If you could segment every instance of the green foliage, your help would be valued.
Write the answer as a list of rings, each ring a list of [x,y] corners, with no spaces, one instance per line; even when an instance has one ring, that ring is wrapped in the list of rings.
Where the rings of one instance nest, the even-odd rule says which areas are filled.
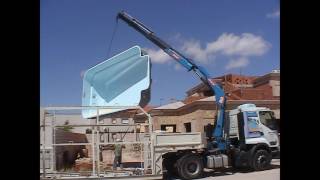
[[[64,124],[64,126],[59,128],[60,129],[64,131],[71,132],[71,130],[75,127],[73,127],[69,125],[69,121],[67,119]]]

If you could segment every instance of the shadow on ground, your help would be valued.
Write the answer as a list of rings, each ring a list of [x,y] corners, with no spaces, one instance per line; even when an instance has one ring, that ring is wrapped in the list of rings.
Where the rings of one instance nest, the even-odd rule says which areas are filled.
[[[240,169],[230,168],[226,168],[224,169],[218,170],[216,171],[204,172],[202,177],[200,178],[212,177],[223,176],[232,175],[236,173],[248,173],[255,172],[249,169]],[[280,165],[275,164],[271,164],[271,166],[266,170],[276,169],[280,168]]]

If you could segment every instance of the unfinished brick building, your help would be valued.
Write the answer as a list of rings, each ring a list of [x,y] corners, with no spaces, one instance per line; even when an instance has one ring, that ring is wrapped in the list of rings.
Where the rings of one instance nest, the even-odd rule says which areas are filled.
[[[272,71],[272,72],[262,76],[244,76],[232,74],[226,74],[228,75],[212,78],[213,81],[221,84],[225,92],[228,96],[228,100],[280,100],[280,71],[276,71]],[[202,83],[187,91],[187,98],[183,101],[187,103],[194,100],[201,99],[205,97],[212,96],[212,92],[208,89],[209,88]]]
[[[187,96],[185,100],[176,102],[152,109],[150,113],[153,118],[154,125],[154,129],[172,132],[203,132],[206,124],[215,122],[216,108],[214,96],[210,90],[202,83],[187,91]],[[272,72],[262,76],[243,76],[232,74],[213,78],[214,82],[220,83],[225,91],[228,98],[226,110],[233,109],[242,104],[247,103],[253,103],[261,107],[268,107],[274,112],[277,119],[280,120],[280,71],[272,71]]]

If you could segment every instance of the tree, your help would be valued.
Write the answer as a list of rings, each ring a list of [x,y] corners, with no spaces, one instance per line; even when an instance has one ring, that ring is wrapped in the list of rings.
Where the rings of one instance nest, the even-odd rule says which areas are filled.
[[[63,127],[59,128],[60,129],[68,132],[72,132],[70,131],[74,128],[70,125],[69,124],[69,120],[66,120]]]

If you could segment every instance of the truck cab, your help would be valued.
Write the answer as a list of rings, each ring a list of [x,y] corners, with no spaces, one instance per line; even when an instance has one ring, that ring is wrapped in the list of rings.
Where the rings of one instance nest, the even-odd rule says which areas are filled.
[[[237,152],[234,157],[240,161],[235,160],[235,166],[250,166],[256,170],[261,170],[265,168],[257,168],[252,165],[252,161],[254,161],[255,153],[260,149],[265,151],[265,156],[267,156],[267,164],[271,161],[272,157],[276,157],[280,151],[280,147],[278,133],[279,129],[273,112],[269,108],[263,107],[257,107],[253,104],[244,104],[239,106],[235,109],[228,112],[228,122],[231,123],[227,126],[227,135],[230,142],[231,149],[236,149]],[[243,156],[240,154],[244,154]]]
[[[229,139],[238,139],[243,138],[245,144],[252,144],[263,143],[267,144],[270,148],[278,147],[279,145],[278,131],[279,129],[277,125],[276,120],[274,117],[274,113],[268,108],[264,107],[257,107],[253,104],[244,104],[237,107],[239,108],[229,111],[229,120],[230,124],[229,133]],[[240,125],[243,128],[239,128]]]

